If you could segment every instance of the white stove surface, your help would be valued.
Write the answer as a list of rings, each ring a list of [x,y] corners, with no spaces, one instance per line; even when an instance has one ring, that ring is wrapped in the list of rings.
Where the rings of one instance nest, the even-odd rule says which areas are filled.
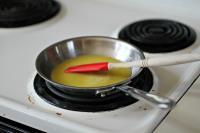
[[[112,111],[97,113],[88,113],[65,110],[55,107],[45,102],[34,93],[33,84],[33,79],[36,73],[35,66],[35,60],[40,51],[46,47],[58,41],[77,36],[92,35],[98,35],[115,37],[120,28],[132,22],[150,18],[165,18],[179,21],[193,27],[197,33],[197,40],[191,47],[175,52],[167,53],[170,54],[176,54],[194,52],[200,52],[199,39],[199,35],[200,27],[198,14],[200,10],[198,6],[200,1],[194,0],[188,0],[176,1],[170,0],[166,1],[156,0],[154,2],[146,0],[135,1],[131,0],[119,1],[110,0],[105,1],[99,0],[59,0],[62,6],[62,10],[57,16],[50,20],[36,25],[20,28],[0,29],[0,58],[1,62],[0,69],[1,76],[0,77],[1,82],[0,93],[0,115],[44,131],[51,132],[88,133],[119,133],[124,132],[128,133],[137,132],[143,133],[152,132],[166,115],[169,111],[157,109],[147,105],[141,101],[135,104],[119,109]],[[200,74],[200,63],[195,63],[166,67],[162,67],[150,68],[153,72],[155,80],[154,88],[158,91],[154,92],[160,95],[169,97],[177,101],[181,98],[193,82]],[[158,56],[161,54],[152,54],[144,53],[148,56]]]

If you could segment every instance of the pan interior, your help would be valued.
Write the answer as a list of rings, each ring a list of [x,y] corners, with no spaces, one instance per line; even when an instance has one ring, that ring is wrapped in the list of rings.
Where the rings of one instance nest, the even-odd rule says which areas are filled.
[[[88,88],[95,87],[106,86],[114,84],[125,80],[130,77],[132,76],[131,68],[118,68],[112,69],[108,71],[91,72],[83,73],[76,73],[64,72],[66,68],[73,66],[75,66],[85,64],[103,62],[121,62],[113,58],[105,56],[89,55],[83,55],[75,58],[72,58],[63,62],[55,67],[52,72],[51,75],[51,79],[56,82],[69,86],[80,87],[90,87]]]
[[[142,68],[138,68],[134,67],[132,70],[132,76],[127,79],[121,82],[107,86],[103,86],[92,88],[91,86],[91,88],[68,86],[55,82],[51,80],[51,73],[54,68],[59,64],[68,59],[69,59],[83,55],[97,55],[110,57],[114,58],[123,62],[132,61],[142,59],[144,58],[144,56],[140,50],[139,50],[135,47],[125,42],[116,39],[104,37],[78,37],[80,38],[75,38],[66,40],[56,43],[45,49],[40,53],[36,60],[36,68],[38,72],[39,75],[52,84],[58,86],[58,87],[62,87],[82,89],[96,89],[114,86],[120,84],[124,83],[136,76],[140,73],[141,69]]]

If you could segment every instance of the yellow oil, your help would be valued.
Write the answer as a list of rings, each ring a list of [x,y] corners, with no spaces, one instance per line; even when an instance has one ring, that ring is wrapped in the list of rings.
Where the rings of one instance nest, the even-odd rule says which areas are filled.
[[[99,87],[111,85],[125,80],[131,76],[131,69],[127,68],[118,68],[107,71],[94,72],[90,73],[65,73],[64,70],[68,68],[68,67],[85,64],[91,63],[104,62],[120,62],[119,60],[109,57],[104,56],[92,55],[82,55],[84,56],[80,56],[66,60],[60,64],[57,65],[53,70],[51,74],[51,78],[53,81],[64,85],[76,87]]]

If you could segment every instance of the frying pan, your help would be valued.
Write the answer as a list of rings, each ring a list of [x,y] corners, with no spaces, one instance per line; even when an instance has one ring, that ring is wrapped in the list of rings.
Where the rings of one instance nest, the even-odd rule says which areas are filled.
[[[64,85],[51,80],[51,73],[54,67],[66,60],[72,58],[82,55],[100,55],[105,56],[112,57],[121,61],[125,62],[144,59],[145,57],[142,51],[139,50],[136,46],[128,44],[128,43],[120,40],[108,37],[98,36],[85,36],[83,37],[78,37],[65,40],[56,43],[44,49],[38,56],[36,60],[36,69],[39,75],[49,84],[53,86],[63,92],[80,95],[81,96],[86,95],[84,96],[93,97],[99,95],[102,97],[106,97],[114,93],[121,91],[137,99],[142,100],[162,109],[171,109],[175,106],[175,102],[169,98],[163,97],[146,92],[136,88],[134,88],[128,85],[142,70],[144,68],[138,67],[132,67],[132,75],[124,81],[116,83],[111,85],[92,88],[77,87]]]

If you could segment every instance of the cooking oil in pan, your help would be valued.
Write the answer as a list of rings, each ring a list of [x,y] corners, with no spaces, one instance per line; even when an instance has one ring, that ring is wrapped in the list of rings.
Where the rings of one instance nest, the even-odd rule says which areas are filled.
[[[83,55],[77,57],[66,60],[63,62],[57,65],[53,70],[51,74],[51,79],[55,82],[68,86],[79,87],[88,87],[90,88],[106,86],[110,85],[123,81],[127,79],[131,76],[131,69],[129,68],[118,68],[107,71],[94,72],[88,73],[65,73],[64,70],[68,68],[68,67],[85,64],[101,62],[121,62],[118,60],[110,57],[95,55]]]

